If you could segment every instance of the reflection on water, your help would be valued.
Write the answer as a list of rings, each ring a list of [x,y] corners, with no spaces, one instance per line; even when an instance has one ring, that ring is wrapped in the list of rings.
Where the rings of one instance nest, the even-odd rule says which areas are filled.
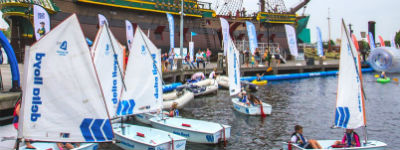
[[[343,133],[343,129],[331,129],[334,119],[337,83],[337,77],[326,77],[324,78],[316,78],[276,82],[272,82],[267,85],[254,94],[267,103],[273,105],[272,115],[262,118],[258,116],[247,116],[234,111],[227,90],[219,90],[218,95],[199,98],[197,98],[181,111],[181,115],[187,118],[193,118],[227,124],[232,126],[231,137],[228,142],[226,149],[262,149],[281,148],[281,141],[289,141],[289,136],[293,131],[294,125],[299,124],[303,126],[305,136],[310,139],[341,139]],[[366,103],[366,107],[368,131],[368,138],[382,141],[388,144],[388,150],[400,146],[400,130],[398,129],[400,121],[400,86],[394,83],[384,84],[380,84],[375,81],[374,74],[364,74],[364,85],[367,99]],[[206,150],[223,149],[223,144],[217,145],[208,145],[188,143],[186,149],[191,150]],[[118,147],[110,144],[102,145],[103,149],[119,149]],[[363,137],[363,131],[358,129],[357,132]],[[399,74],[391,76],[399,78]]]

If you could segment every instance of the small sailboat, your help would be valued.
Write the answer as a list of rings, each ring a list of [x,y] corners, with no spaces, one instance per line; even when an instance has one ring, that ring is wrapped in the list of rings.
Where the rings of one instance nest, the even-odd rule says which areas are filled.
[[[229,25],[228,23],[225,19],[221,18],[221,24],[224,31],[223,30],[224,46],[224,51],[225,51],[227,55],[228,65],[229,87],[230,95],[233,96],[237,95],[241,92],[240,73],[239,53],[230,37],[229,32]],[[270,114],[272,110],[272,106],[266,103],[261,102],[263,103],[256,105],[248,105],[244,103],[240,102],[239,98],[235,97],[232,98],[233,107],[235,110],[248,115],[263,115]]]
[[[137,27],[135,33],[131,50],[125,72],[124,81],[129,84],[125,85],[126,90],[122,90],[121,98],[120,98],[116,112],[118,116],[125,116],[143,113],[154,112],[161,111],[163,99],[162,86],[161,61],[160,52],[147,36],[146,37],[140,27]],[[117,143],[118,146],[124,149],[152,149],[181,150],[185,149],[186,142],[186,138],[157,129],[135,125],[115,123],[113,127],[116,138],[121,143]]]
[[[218,88],[229,89],[229,77],[227,76],[221,75],[216,77],[216,80],[219,86],[220,87]],[[241,81],[241,85],[246,91],[250,91],[252,92],[257,91],[259,87],[258,86],[258,85],[252,83],[247,81]]]
[[[91,149],[97,149],[97,142],[111,142],[114,138],[104,99],[89,50],[79,23],[77,16],[73,14],[44,36],[29,49],[26,52],[24,81],[23,95],[19,120],[18,135],[18,144],[21,139],[29,139],[34,147],[45,150],[52,149],[58,149],[55,142],[59,142],[82,143],[75,150]],[[26,149],[23,145],[20,149]]]
[[[206,121],[176,117],[167,117],[156,117],[150,118],[151,125],[156,128],[182,136],[186,138],[190,142],[208,144],[215,144],[220,142],[225,141],[230,138],[230,134],[231,126]]]
[[[337,99],[336,103],[335,126],[340,127],[346,129],[355,129],[361,127],[366,131],[366,123],[364,102],[365,96],[363,89],[361,68],[361,64],[359,54],[355,48],[354,44],[351,40],[350,35],[343,20],[342,21],[342,41],[341,45],[339,69]],[[323,149],[330,149],[373,150],[380,150],[384,149],[387,145],[382,142],[374,140],[368,140],[365,133],[364,136],[365,138],[363,142],[360,139],[361,147],[352,147],[332,148],[336,140],[317,140]],[[285,142],[283,144],[283,149],[301,150],[305,149],[295,144],[289,144]]]

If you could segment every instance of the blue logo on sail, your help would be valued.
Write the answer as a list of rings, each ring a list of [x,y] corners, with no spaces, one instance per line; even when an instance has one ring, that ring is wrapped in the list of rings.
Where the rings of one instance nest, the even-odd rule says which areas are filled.
[[[113,139],[113,134],[110,121],[108,120],[110,119],[98,119],[88,118],[84,118],[80,126],[80,128],[82,135],[87,142],[95,142],[109,141]]]
[[[141,54],[144,55],[146,54],[146,49],[144,45],[142,45],[141,48]]]
[[[338,107],[336,108],[335,121],[335,126],[344,128],[348,128],[347,127],[350,117],[350,112],[348,107]]]
[[[55,52],[57,53],[58,54],[60,55],[58,56],[66,56],[68,54],[67,47],[67,41],[63,41],[60,46],[59,48],[61,48]]]

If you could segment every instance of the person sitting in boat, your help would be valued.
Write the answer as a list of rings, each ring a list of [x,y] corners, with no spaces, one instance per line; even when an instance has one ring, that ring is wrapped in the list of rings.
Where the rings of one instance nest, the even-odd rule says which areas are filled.
[[[241,90],[243,91],[239,93],[238,96],[240,98],[240,102],[244,103],[248,105],[249,105],[248,99],[247,96],[247,92],[245,90]]]
[[[256,79],[257,81],[261,81],[261,77],[264,76],[264,73],[260,75],[258,72],[256,75]]]
[[[177,102],[173,102],[173,103],[169,112],[168,116],[171,117],[175,117],[179,116],[179,110],[177,109],[178,103]]]
[[[215,67],[213,70],[209,75],[209,79],[215,79],[217,75],[216,74],[217,69]]]
[[[290,141],[291,143],[295,143],[299,146],[306,149],[322,149],[322,148],[319,143],[315,140],[312,139],[308,140],[304,137],[302,133],[303,133],[303,127],[299,125],[297,125],[294,127],[295,131],[291,136],[291,140]]]
[[[251,94],[249,94],[248,97],[248,99],[251,105],[253,106],[261,104],[261,101],[255,96]]]
[[[21,102],[22,95],[21,93],[20,97],[15,105],[14,111],[13,115],[14,117],[12,122],[16,130],[17,129],[18,131],[18,123],[20,114]],[[32,146],[30,142],[28,141],[30,140],[25,139],[26,149],[37,149],[33,146]],[[15,149],[17,146],[17,142],[15,146],[14,145]]]
[[[360,147],[361,145],[359,136],[356,132],[355,133],[353,129],[346,129],[346,131],[342,139],[342,141],[336,141],[334,145],[343,145],[345,147]]]
[[[192,80],[196,80],[199,81],[205,79],[205,77],[204,73],[200,72],[196,72],[198,73],[193,74],[191,78]]]
[[[387,78],[386,73],[385,75],[385,71],[384,71],[380,74],[380,78],[384,78],[383,79]]]

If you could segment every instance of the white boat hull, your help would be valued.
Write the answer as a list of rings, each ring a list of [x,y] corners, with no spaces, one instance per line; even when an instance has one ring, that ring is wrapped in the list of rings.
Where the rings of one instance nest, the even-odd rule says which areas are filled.
[[[261,110],[259,105],[253,106],[251,105],[249,106],[239,101],[239,98],[232,98],[233,108],[237,111],[244,114],[249,115],[261,115]],[[271,114],[272,110],[272,106],[266,103],[262,103],[264,114],[269,115]]]
[[[151,118],[155,117],[156,116],[158,115],[155,113],[143,113],[141,114],[136,114],[135,117],[136,120],[144,124],[150,125],[151,124],[150,119]]]
[[[115,144],[123,149],[130,150],[184,150],[186,145],[186,138],[176,135],[160,130],[152,128],[128,124],[123,124],[124,128],[122,129],[119,124],[113,124],[114,131],[117,142],[118,140],[119,142]],[[137,132],[144,134],[144,137],[137,136]]]
[[[229,80],[228,76],[220,76],[222,75],[218,76],[217,75],[216,80],[218,84],[218,85],[220,88],[229,89]]]
[[[163,93],[163,109],[171,109],[173,103],[176,102],[177,104],[177,108],[180,109],[181,109],[192,100],[194,99],[194,94],[191,92],[187,90],[180,91],[184,93],[183,94],[178,96],[178,94],[179,92],[175,90],[175,91],[168,93]]]
[[[216,80],[212,79],[207,79],[203,80],[192,84],[200,87],[204,87],[207,88],[203,91],[199,92],[194,92],[194,96],[196,97],[206,95],[213,93],[217,93],[218,89],[218,82],[217,84]]]
[[[190,142],[196,143],[211,144],[215,144],[230,138],[230,134],[231,126],[218,124],[218,123],[209,122],[205,121],[190,119],[176,117],[172,118],[165,117],[164,119],[158,118],[160,117],[150,118],[151,123],[153,127],[185,137]],[[183,125],[190,125],[190,127]]]
[[[319,144],[324,148],[322,149],[333,149],[350,150],[384,150],[387,145],[388,144],[386,144],[382,142],[373,140],[369,140],[367,145],[362,144],[364,145],[362,147],[358,147],[340,148],[334,148],[330,147],[336,142],[334,141],[339,141],[337,140],[317,140]],[[307,150],[295,144],[291,144],[291,146],[292,150]],[[289,149],[288,144],[287,142],[283,142],[283,147],[281,147],[285,150],[287,150]]]
[[[59,149],[56,143],[52,143],[40,142],[34,143],[34,142],[30,144],[36,148],[35,150],[57,150]],[[98,144],[96,143],[81,143],[79,147],[77,148],[71,149],[74,150],[97,150],[98,146]],[[23,146],[18,149],[23,150],[33,150],[31,149],[26,149],[26,146]]]

